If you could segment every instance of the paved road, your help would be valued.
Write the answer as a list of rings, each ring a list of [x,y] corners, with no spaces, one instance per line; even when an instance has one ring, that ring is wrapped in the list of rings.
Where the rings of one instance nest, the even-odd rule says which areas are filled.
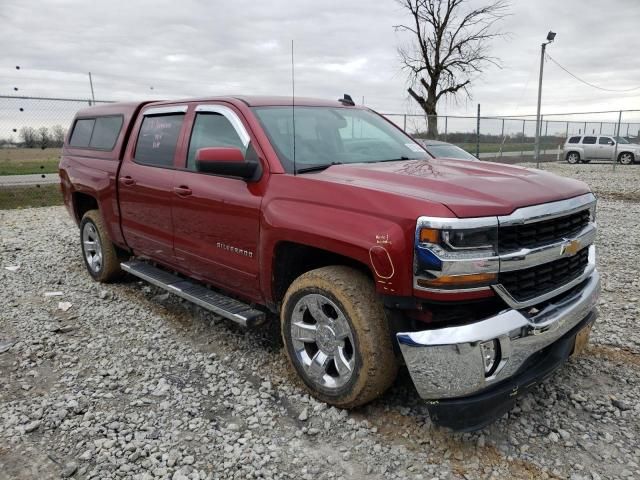
[[[533,150],[529,151],[512,151],[502,152],[502,157],[511,157],[530,156],[534,156],[535,152]],[[480,154],[480,158],[500,158],[499,152],[484,152]],[[559,149],[545,149],[540,151],[540,155],[557,155]]]
[[[12,175],[0,176],[0,188],[3,187],[28,186],[40,184],[40,185],[47,184],[55,184],[59,183],[59,178],[58,173],[52,173],[50,174],[39,174],[17,175]]]

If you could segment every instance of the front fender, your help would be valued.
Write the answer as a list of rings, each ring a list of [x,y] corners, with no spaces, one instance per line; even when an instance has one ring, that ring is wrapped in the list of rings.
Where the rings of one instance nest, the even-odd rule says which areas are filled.
[[[375,214],[286,199],[278,199],[270,202],[264,207],[260,240],[262,283],[265,287],[265,296],[270,299],[274,298],[272,286],[272,260],[276,245],[282,241],[293,242],[329,251],[355,260],[369,267],[375,282],[377,291],[382,294],[393,295],[411,295],[412,289],[411,278],[415,221],[385,218]]]

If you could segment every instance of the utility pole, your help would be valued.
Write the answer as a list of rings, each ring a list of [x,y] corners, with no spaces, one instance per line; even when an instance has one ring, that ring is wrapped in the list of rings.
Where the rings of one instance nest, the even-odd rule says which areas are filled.
[[[537,107],[534,154],[536,162],[536,167],[539,168],[539,150],[540,146],[541,114],[541,101],[542,87],[543,71],[545,50],[547,45],[554,41],[556,33],[549,31],[547,38],[547,42],[541,44],[540,68],[539,73],[539,81],[538,90]]]
[[[88,72],[89,79],[91,91],[92,99],[92,104],[95,105],[95,101],[94,90],[92,81],[92,77],[91,72]]]

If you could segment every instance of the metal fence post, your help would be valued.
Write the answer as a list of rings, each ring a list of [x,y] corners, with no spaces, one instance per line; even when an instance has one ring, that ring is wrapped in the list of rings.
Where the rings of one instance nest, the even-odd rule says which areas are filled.
[[[499,158],[502,158],[502,154],[505,137],[504,136],[504,132],[505,120],[503,117],[502,121],[501,136],[501,142],[499,152]]]
[[[565,140],[569,139],[568,138],[569,130],[569,121],[567,121],[566,124],[566,129]]]
[[[617,161],[617,153],[619,140],[620,128],[622,113],[622,109],[619,113],[619,115],[616,132],[615,139],[615,143],[613,161],[613,171],[615,171]]]
[[[403,129],[406,133],[407,129],[407,116],[405,113],[403,116],[404,119],[403,124]]]
[[[600,122],[599,135],[602,135],[602,128],[603,122]]]
[[[448,116],[445,116],[445,126],[444,139],[445,143],[447,141],[448,125]]]
[[[522,158],[524,155],[524,151],[525,133],[525,126],[526,120],[523,119],[522,131],[521,144],[521,153],[520,157]]]
[[[480,104],[478,104],[477,109],[477,125],[476,144],[476,157],[480,159]]]
[[[540,143],[541,139],[540,139],[542,128],[543,119],[543,115],[540,115],[539,120],[539,127],[537,124],[537,142],[535,146],[535,151],[534,151],[536,162],[536,168],[539,169],[540,161]]]

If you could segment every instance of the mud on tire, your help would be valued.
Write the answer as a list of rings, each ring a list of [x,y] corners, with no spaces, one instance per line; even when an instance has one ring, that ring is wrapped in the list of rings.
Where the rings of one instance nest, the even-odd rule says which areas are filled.
[[[386,391],[396,378],[398,363],[393,351],[392,340],[382,303],[376,295],[373,281],[361,272],[345,266],[329,266],[310,271],[297,278],[286,292],[281,313],[281,330],[286,353],[290,362],[312,395],[325,402],[341,408],[353,408],[371,401]],[[327,360],[322,379],[318,380],[318,370],[304,363],[319,356],[324,359],[333,354],[333,360]],[[352,370],[345,369],[348,364]],[[292,333],[292,324],[296,333]],[[300,336],[307,338],[301,341]]]

